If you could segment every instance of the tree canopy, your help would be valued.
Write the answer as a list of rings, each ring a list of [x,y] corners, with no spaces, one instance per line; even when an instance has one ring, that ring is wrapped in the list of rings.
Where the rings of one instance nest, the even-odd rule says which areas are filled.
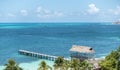
[[[19,66],[13,59],[9,59],[7,64],[4,65],[6,66],[4,70],[24,70],[20,67]]]
[[[107,55],[103,61],[101,61],[100,65],[102,70],[119,70],[118,67],[120,68],[120,59],[119,61],[120,57],[120,47],[118,47],[118,49],[113,51],[108,55]]]

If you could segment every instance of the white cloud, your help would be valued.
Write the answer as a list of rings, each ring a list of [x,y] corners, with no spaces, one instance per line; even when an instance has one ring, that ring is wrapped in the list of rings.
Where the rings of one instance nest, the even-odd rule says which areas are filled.
[[[113,10],[113,9],[108,10],[115,15],[120,15],[120,6],[117,6],[117,8]]]
[[[58,17],[63,16],[65,15],[61,12],[54,12],[54,16],[60,16]]]
[[[51,11],[44,8],[40,6],[41,7],[38,7],[36,12],[39,14],[50,14],[51,12]]]
[[[97,13],[101,10],[98,8],[97,8],[95,4],[90,4],[89,3],[88,8],[89,6],[88,13],[93,14]]]
[[[15,17],[17,15],[10,13],[8,13],[7,16],[11,17]]]
[[[36,12],[41,12],[42,8],[40,5],[39,7],[38,7]]]
[[[49,10],[40,6],[40,7],[37,8],[36,13],[37,11],[37,16],[41,18],[47,18],[60,17],[64,16],[64,14],[62,12],[54,11]]]
[[[22,16],[27,16],[28,15],[28,11],[26,10],[21,10],[20,12]]]

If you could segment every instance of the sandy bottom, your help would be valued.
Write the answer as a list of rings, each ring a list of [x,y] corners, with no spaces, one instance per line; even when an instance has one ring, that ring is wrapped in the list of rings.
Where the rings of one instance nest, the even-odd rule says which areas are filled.
[[[37,70],[38,66],[39,65],[41,61],[43,61],[43,60],[39,60],[37,61],[36,61],[28,63],[22,63],[18,65],[24,69],[22,70]],[[46,62],[47,64],[48,65],[52,67],[53,69],[53,66],[54,62],[52,61],[44,60]],[[6,66],[0,66],[0,70],[3,70],[5,67]]]

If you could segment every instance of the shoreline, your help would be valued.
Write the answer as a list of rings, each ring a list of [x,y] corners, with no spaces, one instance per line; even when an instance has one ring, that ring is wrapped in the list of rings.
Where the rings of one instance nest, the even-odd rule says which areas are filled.
[[[29,62],[25,63],[21,63],[18,65],[22,68],[24,69],[22,70],[38,70],[36,69],[40,66],[37,65],[39,65],[42,60],[43,62],[43,59],[39,59],[41,60],[31,62],[27,63]],[[44,61],[48,64],[46,65],[50,65],[53,69],[53,67],[54,62],[53,61],[45,60]],[[0,70],[3,70],[5,67],[6,66],[0,66]]]
[[[37,70],[38,66],[39,65],[41,61],[45,61],[47,64],[48,65],[52,67],[53,70],[54,61],[47,60],[43,59],[39,59],[38,61],[34,61],[25,63],[20,63],[19,66],[23,68],[25,70]],[[94,61],[98,60],[96,61],[101,60],[102,60],[106,57],[104,56],[103,56],[99,58],[94,58],[95,60]],[[3,70],[5,67],[6,66],[0,66],[0,70]]]

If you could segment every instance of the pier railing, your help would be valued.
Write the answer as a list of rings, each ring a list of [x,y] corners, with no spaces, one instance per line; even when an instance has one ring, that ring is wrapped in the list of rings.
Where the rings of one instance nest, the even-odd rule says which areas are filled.
[[[22,55],[33,57],[40,58],[40,59],[44,59],[54,61],[58,58],[58,56],[54,56],[45,54],[33,52],[25,50],[19,50],[18,53]],[[69,59],[63,58],[66,60],[67,60]]]

